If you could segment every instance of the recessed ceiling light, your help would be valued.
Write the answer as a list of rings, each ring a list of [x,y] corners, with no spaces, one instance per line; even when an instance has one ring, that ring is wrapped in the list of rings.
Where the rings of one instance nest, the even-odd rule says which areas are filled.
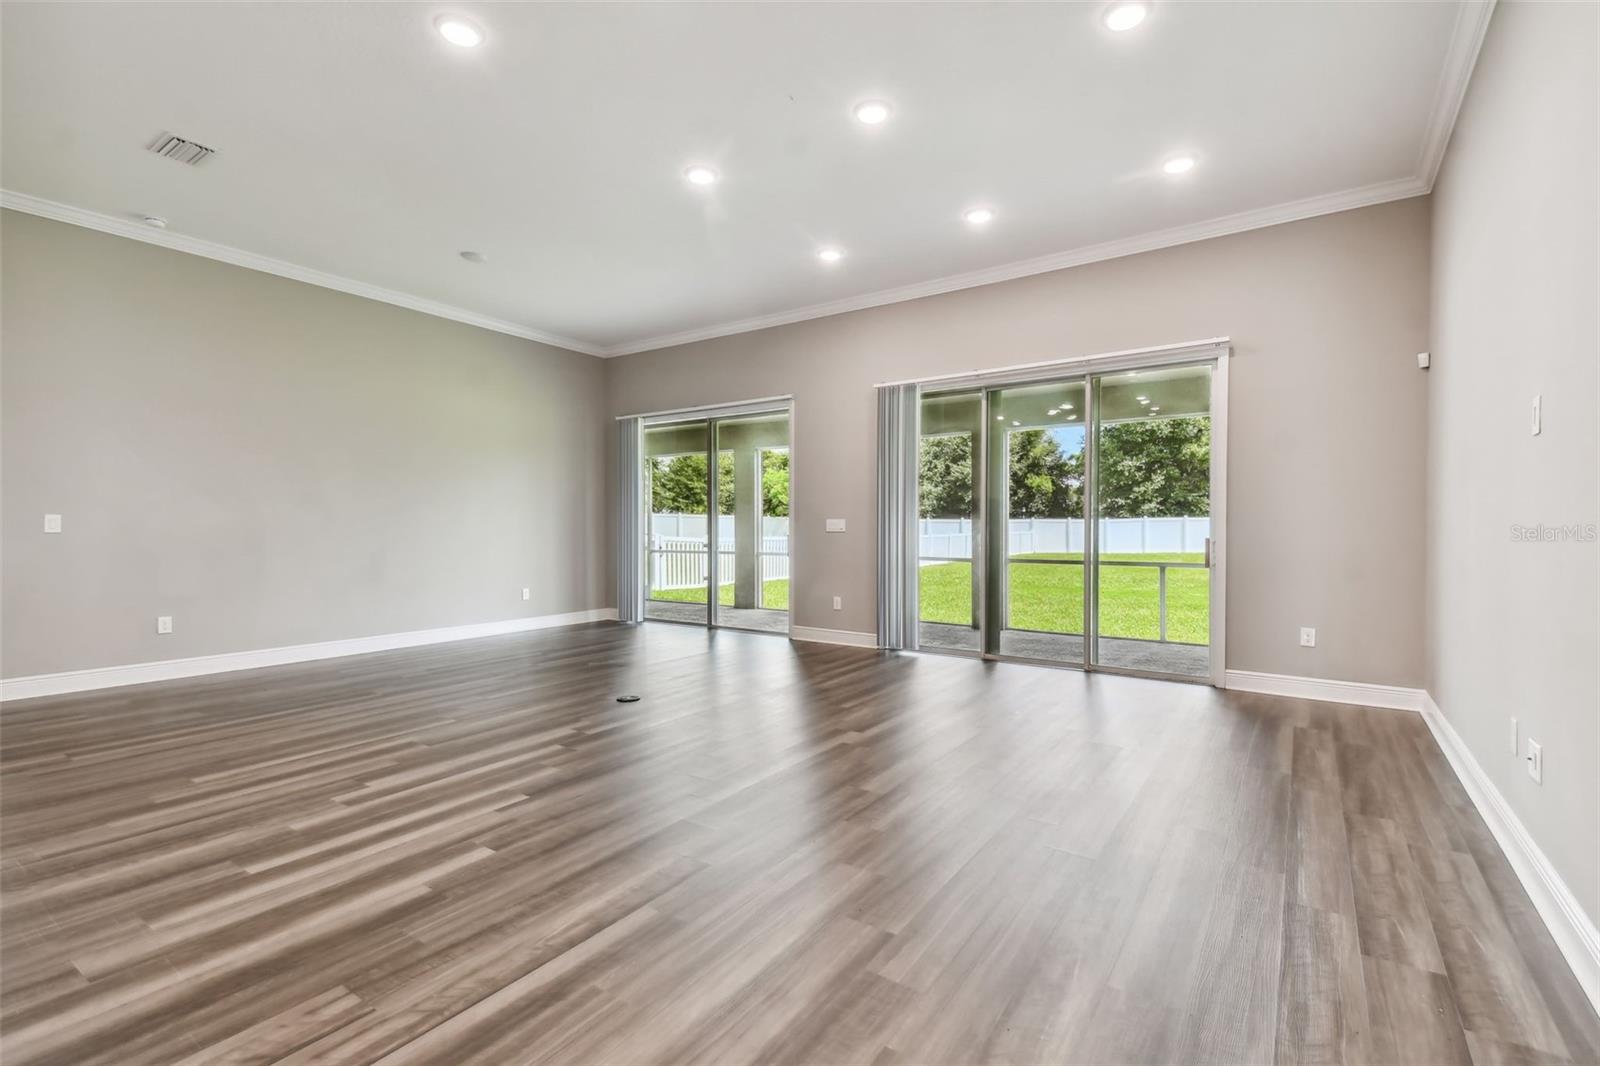
[[[816,253],[818,258],[825,262],[831,263],[836,262],[842,259],[844,254],[841,249],[834,247],[826,247],[821,249]]]
[[[1070,403],[1065,403],[1061,405],[1063,410],[1069,410],[1069,411],[1074,409],[1074,405]]]
[[[1020,421],[1014,420],[1010,423],[1014,426],[1020,426]]]
[[[1005,417],[1002,413],[1002,415],[996,415],[996,420],[1001,422],[1005,421]]]
[[[1181,175],[1190,171],[1197,165],[1195,157],[1188,155],[1180,155],[1167,160],[1163,165],[1163,170],[1170,175]]]
[[[470,263],[481,264],[487,262],[487,257],[479,252],[471,250],[464,250],[459,253],[460,258]]]
[[[1047,410],[1047,415],[1051,416],[1055,416],[1059,414],[1059,409],[1054,408]]]
[[[720,176],[717,170],[709,166],[703,165],[694,165],[684,170],[684,178],[692,184],[704,186],[714,184],[719,180]]]
[[[860,103],[854,108],[854,114],[857,120],[866,125],[878,125],[886,122],[893,111],[887,102],[873,100]]]
[[[1137,2],[1113,3],[1103,14],[1102,19],[1106,27],[1114,32],[1123,32],[1131,29],[1142,23],[1148,14],[1148,4]]]
[[[141,216],[141,221],[146,225],[154,228],[163,229],[167,227],[168,223],[167,219],[159,216],[149,215]]]
[[[974,225],[983,225],[992,221],[995,216],[994,210],[987,207],[976,207],[965,212],[963,217],[967,223]]]
[[[1139,395],[1135,397],[1140,404],[1148,403],[1148,397],[1143,395]]]
[[[1162,409],[1158,406],[1153,405],[1149,407],[1149,411],[1153,413],[1158,412]]]
[[[481,29],[473,22],[460,16],[446,15],[439,17],[435,22],[436,29],[443,38],[453,45],[465,48],[475,47],[482,43],[484,35]]]

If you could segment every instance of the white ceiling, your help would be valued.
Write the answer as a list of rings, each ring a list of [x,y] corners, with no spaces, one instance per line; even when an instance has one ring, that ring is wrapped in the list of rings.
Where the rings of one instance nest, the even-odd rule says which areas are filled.
[[[615,354],[899,299],[1427,191],[1487,20],[1487,5],[1443,3],[1164,3],[1135,31],[1113,36],[1100,25],[1101,4],[466,4],[9,4],[3,7],[3,203],[602,354]],[[217,156],[192,169],[144,150],[163,129],[216,148]],[[490,36],[470,52],[443,43],[431,23],[445,10],[470,14]],[[855,122],[851,106],[869,96],[893,101],[894,118],[876,129]],[[1161,174],[1160,163],[1179,150],[1197,153],[1201,165],[1180,180]],[[706,190],[680,177],[696,161],[717,165],[725,180]],[[958,217],[979,202],[997,208],[997,221],[979,232]],[[838,243],[848,256],[830,267],[814,258],[820,243]],[[129,221],[147,213],[171,220],[165,233]],[[461,249],[484,252],[486,265],[463,263]]]

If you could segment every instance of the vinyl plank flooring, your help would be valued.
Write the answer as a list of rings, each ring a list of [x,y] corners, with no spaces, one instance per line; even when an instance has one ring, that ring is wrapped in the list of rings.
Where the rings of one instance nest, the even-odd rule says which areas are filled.
[[[1600,1024],[1417,715],[939,656],[897,655],[673,626],[600,624],[9,704],[0,720],[0,1026],[5,1063],[222,1064],[866,1063],[1576,1063],[1600,1060]]]

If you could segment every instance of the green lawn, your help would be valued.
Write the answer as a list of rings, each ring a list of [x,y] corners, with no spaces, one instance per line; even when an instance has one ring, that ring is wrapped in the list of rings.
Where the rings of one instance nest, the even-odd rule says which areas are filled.
[[[1083,566],[1043,565],[1021,561],[1031,559],[1082,559],[1081,554],[1044,553],[1016,556],[1010,564],[1010,616],[1007,623],[1011,628],[1079,634],[1083,633]],[[1159,639],[1158,572],[1155,568],[1102,566],[1100,593],[1102,636]],[[968,625],[972,622],[971,564],[954,562],[924,567],[919,572],[922,621]],[[1209,586],[1205,569],[1168,569],[1168,640],[1201,644],[1209,642]],[[773,580],[765,583],[763,606],[777,610],[788,610],[788,580]],[[1203,562],[1202,553],[1105,555],[1106,560]],[[704,588],[652,591],[652,599],[704,603]],[[728,607],[733,604],[733,587],[729,583],[719,588],[719,603]]]
[[[761,606],[768,609],[784,611],[789,609],[788,579],[778,579],[765,582]],[[702,587],[684,589],[664,590],[652,590],[649,599],[701,603],[706,602],[706,590]],[[732,606],[734,602],[734,587],[731,582],[719,586],[719,606]]]
[[[1082,559],[1081,553],[1044,553],[1015,556],[1009,566],[1010,615],[1007,621],[1010,628],[1081,634],[1083,630],[1083,566],[1045,565],[1020,561],[1030,559]],[[1157,568],[1102,566],[1100,590],[1100,631],[1103,636],[1159,640],[1159,577]],[[972,621],[971,569],[969,563],[957,562],[923,567],[919,573],[922,621],[967,625]],[[1168,640],[1201,644],[1209,642],[1208,579],[1204,569],[1169,569],[1167,595]],[[1202,553],[1105,555],[1105,560],[1203,562]]]

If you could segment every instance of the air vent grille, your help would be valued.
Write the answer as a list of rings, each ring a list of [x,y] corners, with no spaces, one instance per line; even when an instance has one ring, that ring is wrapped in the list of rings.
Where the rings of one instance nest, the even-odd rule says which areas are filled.
[[[196,165],[215,154],[213,149],[170,133],[163,131],[149,143],[148,150],[165,157],[187,165]]]

